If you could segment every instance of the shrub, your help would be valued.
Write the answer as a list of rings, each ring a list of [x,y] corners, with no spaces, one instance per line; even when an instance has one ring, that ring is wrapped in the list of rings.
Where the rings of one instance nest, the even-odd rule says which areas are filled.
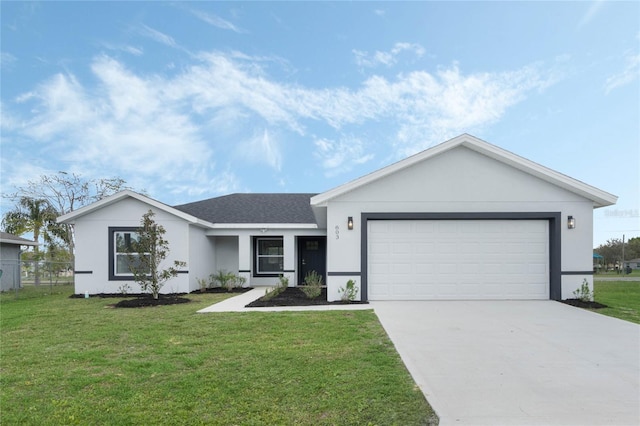
[[[358,288],[355,284],[355,281],[351,279],[347,281],[345,288],[341,287],[338,292],[341,293],[341,300],[344,302],[351,302],[355,300],[358,292]]]
[[[310,271],[307,275],[304,280],[305,286],[300,287],[302,290],[309,299],[313,299],[318,297],[321,293],[322,285],[322,276],[315,271]]]
[[[199,284],[200,290],[202,292],[206,291],[209,285],[209,282],[204,278],[196,278],[197,283]]]
[[[217,283],[221,287],[231,291],[235,288],[242,287],[246,281],[246,278],[236,275],[231,272],[227,272],[223,270],[219,270],[216,274],[211,274],[210,278],[213,283]]]
[[[573,293],[576,298],[584,302],[588,302],[593,300],[593,294],[590,289],[588,281],[585,279],[583,279],[583,282],[579,289],[576,289]]]
[[[118,291],[122,296],[126,296],[127,295],[131,292],[131,288],[129,284],[127,283],[125,283],[120,286],[119,285]]]
[[[280,274],[279,278],[279,282],[272,288],[268,288],[265,293],[263,297],[264,300],[269,300],[275,297],[283,292],[289,285],[289,279]]]

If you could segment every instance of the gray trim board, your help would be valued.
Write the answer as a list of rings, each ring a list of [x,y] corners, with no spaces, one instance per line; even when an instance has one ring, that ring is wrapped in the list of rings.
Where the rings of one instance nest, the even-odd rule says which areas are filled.
[[[327,275],[330,276],[360,276],[361,274],[361,272],[328,272]]]
[[[74,274],[93,274],[93,271],[74,271]]]
[[[549,224],[549,299],[559,301],[561,298],[561,212],[446,212],[430,213],[394,212],[377,213],[361,212],[361,222],[362,226],[361,239],[361,293],[363,301],[368,301],[368,220],[375,220],[547,220]]]
[[[561,271],[561,275],[592,275],[595,273],[591,270],[589,271]]]

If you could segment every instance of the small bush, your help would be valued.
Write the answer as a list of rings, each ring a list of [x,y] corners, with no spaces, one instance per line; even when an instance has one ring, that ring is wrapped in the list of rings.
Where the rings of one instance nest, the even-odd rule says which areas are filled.
[[[313,299],[318,297],[321,293],[322,289],[322,276],[315,271],[311,271],[304,279],[305,285],[301,287],[302,290],[309,299]]]
[[[211,274],[210,278],[213,283],[217,283],[221,287],[226,289],[231,292],[234,288],[238,288],[243,286],[246,282],[246,278],[236,275],[231,272],[227,272],[223,270],[219,270],[216,274]]]
[[[590,289],[589,286],[587,279],[583,279],[583,282],[579,289],[576,289],[573,293],[576,298],[584,302],[588,302],[593,300],[593,294]]]
[[[201,291],[204,292],[208,288],[209,284],[209,282],[204,278],[196,278],[196,280],[199,285]]]
[[[355,281],[350,279],[346,284],[346,288],[341,287],[338,292],[341,293],[341,301],[346,302],[351,302],[355,300],[358,292],[358,288],[355,284]]]
[[[283,292],[289,285],[289,281],[287,277],[280,275],[278,284],[274,287],[266,290],[265,294],[263,297],[264,300],[269,300],[275,297]]]
[[[124,296],[128,295],[131,291],[132,290],[129,284],[127,283],[125,283],[118,287],[118,293],[119,293],[123,296]]]

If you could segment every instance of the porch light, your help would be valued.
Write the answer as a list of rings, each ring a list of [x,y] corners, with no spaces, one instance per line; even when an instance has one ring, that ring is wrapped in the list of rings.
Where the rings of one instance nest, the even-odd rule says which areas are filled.
[[[575,229],[576,224],[573,216],[568,216],[567,225],[568,229]]]
[[[354,223],[353,222],[353,217],[349,216],[348,219],[347,224],[348,230],[353,230]]]

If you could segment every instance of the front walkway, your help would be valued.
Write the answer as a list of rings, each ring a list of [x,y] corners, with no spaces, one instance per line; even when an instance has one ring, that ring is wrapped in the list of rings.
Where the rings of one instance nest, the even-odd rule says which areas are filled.
[[[314,311],[337,310],[361,310],[372,309],[371,304],[341,304],[302,306],[263,307],[245,308],[246,305],[263,296],[268,287],[257,287],[247,292],[227,299],[198,311],[198,313],[225,312],[271,312],[294,311]]]

